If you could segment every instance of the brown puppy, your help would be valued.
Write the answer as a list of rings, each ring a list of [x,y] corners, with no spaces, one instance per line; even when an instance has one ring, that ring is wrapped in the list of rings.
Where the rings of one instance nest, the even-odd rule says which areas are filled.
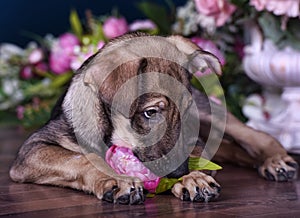
[[[103,158],[108,147],[114,144],[131,148],[136,156],[153,172],[159,176],[183,177],[182,181],[175,184],[172,190],[175,196],[183,200],[200,201],[209,201],[219,196],[220,185],[210,176],[198,171],[188,172],[188,155],[203,155],[209,158],[214,156],[217,161],[230,161],[238,164],[258,167],[260,174],[268,180],[285,181],[295,179],[297,175],[297,164],[276,140],[267,134],[250,129],[231,115],[222,107],[211,102],[205,95],[191,87],[190,80],[193,72],[209,67],[217,73],[221,71],[217,59],[212,55],[202,51],[190,41],[179,36],[163,37],[140,34],[129,34],[112,41],[87,61],[83,65],[74,76],[66,92],[58,102],[48,123],[34,133],[24,142],[10,171],[10,177],[17,182],[31,182],[39,184],[48,184],[74,188],[95,194],[100,199],[121,204],[138,204],[144,201],[143,185],[140,179],[115,173],[106,163]]]

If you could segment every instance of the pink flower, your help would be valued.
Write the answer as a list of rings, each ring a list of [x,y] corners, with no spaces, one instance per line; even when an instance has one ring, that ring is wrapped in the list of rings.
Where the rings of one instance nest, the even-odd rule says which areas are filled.
[[[26,80],[27,79],[31,79],[34,75],[32,69],[32,67],[28,65],[24,67],[23,67],[20,72],[20,76],[21,78]]]
[[[117,173],[140,178],[144,183],[144,188],[148,190],[150,192],[154,193],[156,188],[159,184],[160,178],[154,174],[140,162],[138,158],[134,156],[133,152],[129,148],[125,147],[119,147],[115,145],[112,145],[109,149],[106,154],[106,161]]]
[[[299,8],[300,0],[250,0],[250,5],[254,6],[258,11],[261,11],[265,9],[268,11],[272,12],[276,15],[285,15],[289,17],[295,17],[299,16]]]
[[[223,65],[226,63],[224,55],[222,53],[212,41],[200,38],[201,37],[194,37],[190,39],[192,40],[191,41],[198,45],[202,50],[209,52],[216,56],[219,60],[222,66]],[[209,69],[208,69],[204,72],[196,72],[196,76],[202,76],[206,75],[211,74],[211,70]]]
[[[128,32],[128,25],[125,19],[126,18],[122,18],[110,17],[104,22],[103,26],[103,30],[106,37],[110,39],[113,38],[120,36]]]
[[[73,71],[75,71],[79,69],[83,63],[85,61],[91,56],[94,54],[104,46],[106,44],[102,41],[99,41],[97,45],[98,46],[93,45],[87,46],[77,50],[71,60],[70,66]]]
[[[80,44],[80,42],[78,38],[73,34],[69,33],[66,33],[62,35],[59,38],[59,43],[61,48],[66,49],[73,48],[75,46]]]
[[[18,105],[16,109],[17,117],[20,121],[21,120],[24,118],[25,108],[24,106],[19,105],[19,107]]]
[[[40,62],[36,64],[35,67],[36,70],[42,72],[44,72],[48,70],[48,67],[46,63],[44,62]]]
[[[220,26],[224,25],[226,21],[230,18],[231,14],[236,10],[236,6],[232,4],[231,4],[226,0],[194,0],[195,2],[196,8],[198,11],[200,13],[214,18],[216,25],[216,26]]]
[[[66,71],[70,70],[70,65],[72,58],[74,54],[75,47],[79,45],[80,43],[77,37],[74,35],[70,33],[65,33],[59,37],[57,42],[55,42],[51,51],[49,59],[49,65],[52,71],[57,74],[61,74],[66,72]]]
[[[212,41],[208,40],[198,37],[194,37],[190,39],[192,40],[191,41],[198,45],[199,47],[205,51],[209,52],[215,55],[219,60],[222,66],[223,65],[225,64],[225,58],[223,54]]]
[[[42,49],[38,48],[36,49],[35,49],[29,54],[28,59],[29,63],[32,64],[36,64],[41,61],[43,61],[41,60],[45,57],[44,56]]]
[[[97,45],[97,49],[99,50],[103,48],[105,44],[105,42],[101,41],[99,41]]]
[[[130,23],[129,29],[130,31],[145,30],[151,30],[156,29],[156,25],[150,20],[138,20],[134,21],[131,25]]]

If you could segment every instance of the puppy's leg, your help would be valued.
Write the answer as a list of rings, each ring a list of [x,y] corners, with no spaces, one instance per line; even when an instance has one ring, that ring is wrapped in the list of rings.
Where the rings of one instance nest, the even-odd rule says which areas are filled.
[[[103,159],[94,154],[88,154],[86,155],[74,152],[55,145],[46,145],[41,142],[36,142],[33,144],[25,144],[20,151],[18,156],[10,170],[10,177],[17,182],[31,182],[39,184],[46,184],[55,185],[72,188],[95,194],[99,198],[111,202],[125,204],[139,204],[144,201],[143,188],[142,182],[137,178],[117,175],[105,162]]]
[[[227,123],[225,131],[227,134],[234,138],[235,142],[241,146],[256,162],[255,164],[258,168],[260,174],[264,177],[269,180],[282,181],[292,180],[297,178],[298,166],[297,162],[293,160],[293,158],[287,154],[287,152],[279,142],[274,138],[268,134],[260,131],[255,130],[245,125],[235,118],[232,114],[228,113],[227,118]]]
[[[216,159],[220,159],[227,161],[234,162],[241,165],[248,165],[250,164],[258,167],[259,173],[265,178],[269,180],[284,181],[295,179],[297,178],[298,166],[297,162],[293,160],[293,158],[289,156],[281,144],[273,137],[263,132],[252,129],[241,122],[227,111],[225,122],[218,118],[219,114],[211,114],[211,106],[218,109],[220,106],[213,103],[210,105],[206,96],[197,90],[193,89],[193,96],[200,112],[200,120],[201,126],[200,133],[200,137],[207,139],[210,128],[214,131],[218,132],[223,124],[225,124],[225,138],[221,145],[221,152],[217,152]],[[213,115],[214,117],[214,122],[211,122]],[[242,148],[237,148],[236,145],[238,145]]]

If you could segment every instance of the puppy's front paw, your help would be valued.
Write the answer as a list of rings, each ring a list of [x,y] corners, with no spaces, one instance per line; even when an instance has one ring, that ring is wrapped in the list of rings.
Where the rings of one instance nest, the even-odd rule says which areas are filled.
[[[298,169],[299,167],[296,161],[291,157],[287,155],[287,156],[276,155],[265,160],[264,164],[258,168],[259,172],[262,176],[268,180],[275,181],[283,182],[287,181],[294,180],[297,178],[298,173]]]
[[[133,177],[124,176],[120,176],[117,178],[110,178],[103,181],[96,182],[96,188],[95,192],[98,198],[109,202],[123,204],[142,204],[145,200],[145,196],[143,190],[143,184],[141,180],[137,178]]]
[[[215,199],[219,196],[220,192],[221,189],[219,184],[210,176],[198,171],[194,171],[189,174],[185,176],[182,177],[182,181],[175,184],[172,189],[172,193],[177,197],[184,201],[205,202],[207,202]]]

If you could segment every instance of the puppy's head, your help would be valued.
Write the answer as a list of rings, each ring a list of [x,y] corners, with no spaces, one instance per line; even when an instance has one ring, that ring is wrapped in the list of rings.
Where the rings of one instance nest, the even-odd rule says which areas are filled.
[[[101,52],[94,56],[84,70],[84,83],[97,94],[105,108],[112,126],[111,141],[115,145],[130,147],[138,158],[155,173],[160,176],[168,175],[172,177],[179,177],[188,172],[187,159],[190,152],[187,145],[190,139],[198,137],[199,123],[197,118],[189,116],[189,112],[196,109],[191,95],[190,80],[193,72],[209,67],[220,74],[220,65],[215,57],[201,50],[188,40],[178,36],[163,37],[140,34],[132,34],[124,36],[113,41],[103,48]]]

